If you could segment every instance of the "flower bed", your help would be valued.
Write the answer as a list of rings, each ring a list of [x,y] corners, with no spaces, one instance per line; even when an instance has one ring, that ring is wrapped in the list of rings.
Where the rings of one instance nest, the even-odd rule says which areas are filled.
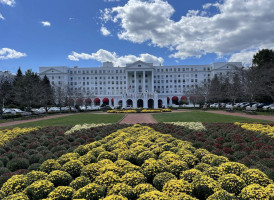
[[[127,110],[109,110],[106,112],[111,113],[154,113],[167,112],[171,112],[171,109],[131,109]]]
[[[167,200],[172,199],[235,199],[236,196],[243,200],[254,199],[259,196],[262,199],[268,199],[273,196],[273,181],[268,178],[265,174],[258,170],[250,169],[244,165],[236,162],[230,162],[226,157],[214,155],[204,149],[196,149],[191,143],[176,139],[170,135],[160,133],[146,126],[134,125],[134,126],[118,130],[99,141],[94,142],[75,149],[74,153],[65,154],[57,159],[51,159],[44,162],[41,166],[39,171],[33,171],[25,175],[14,176],[2,185],[0,196],[9,196],[4,199],[15,199],[13,195],[21,197],[16,199],[92,199],[136,199],[140,200],[155,199]]]
[[[202,123],[200,122],[168,122],[165,124],[172,124],[172,125],[184,127],[191,130],[200,131],[206,130],[206,129]]]
[[[39,128],[40,127],[28,128],[21,128],[15,127],[17,128],[9,129],[0,130],[0,139],[1,137],[0,143],[0,147],[7,143],[8,141],[13,139],[17,137],[18,136],[28,133],[32,131],[38,130]]]
[[[191,142],[196,148],[204,148],[211,152],[215,154],[224,156],[229,158],[230,160],[239,162],[245,164],[246,166],[259,169],[268,175],[272,179],[274,179],[274,140],[267,136],[259,133],[243,129],[237,125],[230,123],[203,123],[206,129],[201,131],[191,130],[185,127],[175,126],[170,124],[160,123],[158,124],[151,124],[150,126],[156,130],[165,133],[169,133],[173,135],[173,136],[182,140]]]
[[[107,113],[137,113],[137,111],[135,110],[108,110]]]
[[[46,127],[29,133],[24,135],[21,135],[10,141],[6,144],[0,148],[0,186],[10,177],[15,174],[23,174],[29,171],[38,169],[40,167],[41,163],[48,159],[56,158],[66,153],[71,152],[77,147],[79,147],[79,152],[82,146],[83,145],[101,139],[107,135],[121,128],[127,127],[127,125],[121,125],[115,124],[106,126],[79,130],[69,135],[63,134],[72,127]]]
[[[274,126],[269,125],[265,124],[256,124],[242,123],[236,122],[235,124],[240,126],[241,128],[252,131],[258,132],[269,136],[273,138],[274,138]]]
[[[106,124],[102,123],[103,124],[80,124],[76,125],[69,130],[65,132],[65,135],[68,135],[73,133],[77,131],[83,130],[84,129],[88,129],[96,127],[111,125],[110,123]]]

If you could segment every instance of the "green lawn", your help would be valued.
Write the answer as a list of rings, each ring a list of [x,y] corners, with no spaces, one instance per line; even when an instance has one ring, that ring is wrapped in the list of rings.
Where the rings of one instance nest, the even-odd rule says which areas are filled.
[[[210,113],[197,111],[194,111],[190,112],[170,113],[153,114],[153,117],[159,122],[174,122],[178,121],[187,122],[222,122],[226,123],[233,122],[269,122],[269,121],[253,119],[242,117],[235,116],[231,116],[219,114]]]
[[[49,126],[59,126],[72,125],[88,123],[97,123],[95,124],[102,123],[116,123],[120,121],[123,118],[124,114],[98,114],[82,113],[80,114],[74,114],[69,116],[51,119],[42,120],[34,122],[30,122],[22,124],[15,125],[14,127],[33,127],[38,126],[42,127]],[[3,127],[6,128],[11,128],[9,127]]]

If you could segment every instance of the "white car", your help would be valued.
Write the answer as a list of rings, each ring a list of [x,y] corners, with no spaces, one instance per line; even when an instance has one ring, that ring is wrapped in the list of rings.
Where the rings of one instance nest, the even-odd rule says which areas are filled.
[[[274,109],[274,104],[269,104],[271,105],[263,106],[263,110],[267,110],[272,109],[270,110]]]
[[[23,116],[27,116],[31,115],[31,112],[29,112],[21,111],[23,110],[16,108],[11,109],[17,113],[15,114],[21,114]]]
[[[51,113],[56,112],[54,113],[59,112],[60,112],[60,109],[57,107],[52,107],[50,108],[49,108],[48,112],[53,112]]]
[[[14,110],[6,108],[3,109],[3,114],[8,114],[15,115],[16,113]]]

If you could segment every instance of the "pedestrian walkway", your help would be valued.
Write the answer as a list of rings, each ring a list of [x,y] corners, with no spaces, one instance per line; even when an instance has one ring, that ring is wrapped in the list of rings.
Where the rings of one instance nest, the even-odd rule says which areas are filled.
[[[253,119],[266,120],[270,121],[274,121],[274,116],[260,115],[253,115],[242,113],[233,112],[231,113],[232,112],[220,111],[206,111],[206,112],[218,114],[222,114],[226,115],[235,116],[244,117]]]
[[[128,114],[118,123],[123,124],[135,124],[140,123],[138,124],[145,123],[157,123],[157,122],[153,117],[151,114],[147,113],[139,113],[137,114]]]
[[[72,115],[70,114],[57,114],[59,115],[55,115],[44,117],[34,119],[22,120],[8,122],[4,123],[0,123],[0,127],[4,127],[16,125],[25,123],[38,121],[43,120],[57,118]]]

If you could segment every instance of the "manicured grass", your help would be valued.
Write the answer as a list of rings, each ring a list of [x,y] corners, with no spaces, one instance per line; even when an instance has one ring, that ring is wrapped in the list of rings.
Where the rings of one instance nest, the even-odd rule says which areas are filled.
[[[153,114],[153,117],[159,122],[174,122],[178,121],[187,122],[221,122],[225,123],[234,122],[271,122],[269,121],[261,120],[235,116],[231,116],[219,114],[211,113],[197,111],[194,111],[190,112],[171,113]]]
[[[86,113],[83,113],[79,114],[75,114],[68,116],[57,118],[51,119],[47,119],[34,122],[30,122],[22,124],[15,125],[14,127],[33,127],[38,126],[42,127],[51,126],[61,126],[72,125],[88,123],[97,123],[95,124],[102,123],[116,123],[123,118],[124,114],[94,114]],[[6,128],[11,128],[9,127],[3,127]]]

